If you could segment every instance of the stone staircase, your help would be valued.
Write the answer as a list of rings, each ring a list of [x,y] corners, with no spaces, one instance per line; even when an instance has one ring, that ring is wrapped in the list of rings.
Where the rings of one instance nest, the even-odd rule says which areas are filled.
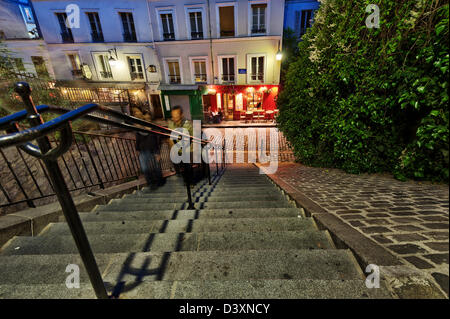
[[[145,189],[112,201],[108,205],[98,206],[91,212],[80,213],[84,226],[109,293],[120,298],[391,298],[385,288],[366,289],[364,276],[350,250],[336,249],[327,231],[320,231],[312,218],[306,218],[303,209],[297,207],[253,165],[229,165],[224,173],[213,178],[211,186],[204,180],[194,187],[195,210],[187,210],[186,190],[180,177],[171,177],[163,187],[151,192]],[[14,237],[0,251],[0,298],[91,298],[95,296],[66,223],[62,219],[60,223],[52,223],[37,237]],[[65,284],[68,273],[65,268],[70,264],[80,265],[80,288],[68,289]]]

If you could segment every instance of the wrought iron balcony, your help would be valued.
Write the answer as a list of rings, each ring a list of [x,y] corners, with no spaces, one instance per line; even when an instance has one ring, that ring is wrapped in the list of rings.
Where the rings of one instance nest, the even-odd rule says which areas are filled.
[[[266,33],[266,28],[264,27],[253,27],[252,30],[252,34],[262,34]]]
[[[208,82],[207,81],[207,74],[194,74],[194,78],[196,83]]]
[[[91,33],[92,39],[92,41],[95,42],[104,42],[104,38],[102,33],[93,32]]]
[[[101,77],[106,78],[113,78],[113,76],[111,72],[101,71],[100,72]]]
[[[191,32],[191,38],[194,39],[203,39],[203,32]]]
[[[127,33],[123,33],[124,41],[125,42],[137,42],[136,34],[134,33],[129,33],[125,32]]]
[[[69,31],[67,32],[61,32],[61,35],[63,43],[73,43],[74,41],[72,33]]]
[[[143,73],[135,72],[131,72],[130,75],[131,76],[131,80],[142,79],[144,79],[144,77]]]
[[[175,40],[175,34],[173,33],[163,33],[163,37],[164,41],[171,41]]]
[[[180,75],[169,75],[169,83],[172,84],[179,84],[181,83],[181,79]]]

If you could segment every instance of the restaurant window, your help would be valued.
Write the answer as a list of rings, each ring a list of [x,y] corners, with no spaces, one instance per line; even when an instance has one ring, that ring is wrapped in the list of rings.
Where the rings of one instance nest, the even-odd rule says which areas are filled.
[[[266,32],[266,14],[267,4],[263,3],[265,4],[254,4],[251,6],[252,12],[252,28],[251,30],[252,34],[265,34]]]
[[[144,79],[143,66],[142,61],[140,57],[128,56],[127,58],[129,67],[131,80],[142,80]]]
[[[264,76],[265,60],[264,56],[251,56],[250,59],[250,82],[264,82]]]
[[[221,63],[221,72],[222,82],[235,82],[235,61],[234,57],[223,57]]]
[[[175,40],[175,35],[173,17],[172,13],[162,13],[161,15],[160,13],[161,22],[163,33],[163,40],[166,41]]]
[[[101,78],[109,79],[107,78],[113,78],[111,69],[109,63],[109,59],[107,55],[105,54],[99,54],[101,55],[97,55],[98,65],[99,65],[100,73]]]
[[[235,36],[235,29],[234,10],[234,6],[221,6],[223,7],[219,7],[219,11],[220,33],[220,37],[231,37]]]
[[[203,28],[202,13],[201,9],[193,9],[189,11],[189,19],[191,35],[191,39],[203,39],[204,35],[203,34]]]
[[[168,75],[168,79],[170,84],[179,84],[181,83],[180,68],[179,61],[177,60],[167,60]]]
[[[41,77],[48,77],[49,75],[43,57],[39,56],[31,56],[32,62],[35,68],[36,72],[37,75]]]
[[[134,22],[133,16],[131,12],[119,12],[121,19],[124,33],[123,34],[124,42],[136,42],[137,40]]]
[[[97,12],[88,12],[87,14],[89,21],[90,24],[92,41],[95,42],[104,42],[103,34],[102,29],[100,22],[99,15]]]
[[[205,59],[193,59],[192,61],[192,65],[194,74],[193,75],[195,84],[196,83],[206,83],[207,81],[206,61]]]
[[[62,40],[65,43],[73,43],[74,41],[71,29],[67,27],[66,20],[67,22],[67,15],[64,11],[64,13],[56,13],[56,14],[60,28]]]
[[[256,90],[252,87],[251,87],[247,89],[247,109],[261,109],[262,107],[262,105],[263,93]]]

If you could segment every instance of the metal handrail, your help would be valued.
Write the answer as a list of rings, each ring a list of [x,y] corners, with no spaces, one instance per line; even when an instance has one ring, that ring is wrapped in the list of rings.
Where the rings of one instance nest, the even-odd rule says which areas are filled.
[[[121,113],[96,104],[88,104],[74,110],[67,110],[62,108],[45,105],[35,106],[31,97],[31,89],[27,82],[18,82],[14,90],[21,96],[26,109],[0,119],[0,129],[6,129],[8,134],[0,137],[0,147],[15,146],[33,156],[42,159],[47,169],[51,184],[60,203],[66,220],[97,297],[102,298],[109,298],[97,264],[75,205],[58,163],[57,158],[67,152],[73,142],[73,133],[70,122],[83,117],[87,119],[118,126],[140,132],[169,136],[174,132],[179,135],[187,137],[193,142],[203,145],[211,145],[211,141],[201,139],[130,116]],[[95,111],[107,115],[112,115],[133,124],[144,126],[144,128],[88,114]],[[186,170],[186,164],[183,165],[189,205],[189,210],[194,208],[192,201],[189,176]],[[53,149],[47,134],[61,130],[61,140],[58,146]],[[63,113],[60,116],[45,123],[39,112],[48,112]],[[31,128],[20,131],[18,122],[25,119],[29,121]],[[207,170],[209,184],[211,184],[209,165],[203,161],[203,168]],[[31,140],[37,140],[38,146],[31,144]],[[221,144],[223,156],[225,151],[225,145]],[[150,127],[158,131],[152,130],[145,127]],[[215,147],[216,155],[217,159],[217,151]]]

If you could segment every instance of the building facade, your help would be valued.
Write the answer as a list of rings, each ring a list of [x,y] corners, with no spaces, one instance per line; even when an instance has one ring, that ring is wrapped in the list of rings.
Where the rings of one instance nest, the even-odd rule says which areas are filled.
[[[32,74],[43,77],[53,77],[54,75],[52,66],[46,45],[41,35],[31,3],[27,0],[0,0],[0,39],[4,53],[2,57],[2,63],[9,63],[9,69],[19,72]]]
[[[276,60],[277,52],[281,50],[281,44],[283,28],[284,0],[192,1],[161,1],[149,0],[151,26],[157,52],[160,61],[162,78],[160,87],[164,111],[167,116],[172,106],[180,104],[188,118],[201,119],[205,110],[221,111],[225,120],[239,120],[240,113],[249,109],[274,109],[278,89],[281,61]]]
[[[314,18],[315,11],[319,10],[320,2],[316,0],[286,0],[285,4],[284,19],[284,29],[291,29],[299,40],[300,40],[303,35],[306,31],[312,25]]]
[[[206,110],[221,111],[226,120],[236,120],[247,110],[273,110],[276,106],[275,102],[278,91],[281,61],[276,57],[281,51],[285,0],[169,0],[165,1],[147,0],[104,0],[100,1],[78,0],[31,0],[43,40],[38,40],[45,50],[42,54],[50,76],[55,78],[60,85],[67,87],[103,88],[127,89],[127,94],[147,104],[154,118],[169,117],[172,106],[180,105],[188,119],[202,119]]]

